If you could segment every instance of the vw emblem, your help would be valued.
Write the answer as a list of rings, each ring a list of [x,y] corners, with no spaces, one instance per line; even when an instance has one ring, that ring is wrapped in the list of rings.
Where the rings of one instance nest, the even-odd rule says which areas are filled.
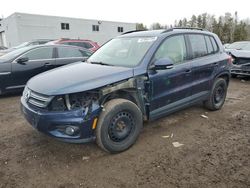
[[[29,90],[28,89],[24,96],[25,100],[28,101],[29,97],[30,99],[31,91]]]

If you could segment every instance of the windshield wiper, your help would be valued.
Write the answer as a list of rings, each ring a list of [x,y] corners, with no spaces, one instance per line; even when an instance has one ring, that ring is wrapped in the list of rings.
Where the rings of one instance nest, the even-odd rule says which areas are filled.
[[[105,63],[100,61],[98,62],[89,62],[92,64],[96,64],[109,66],[113,66],[115,65]]]

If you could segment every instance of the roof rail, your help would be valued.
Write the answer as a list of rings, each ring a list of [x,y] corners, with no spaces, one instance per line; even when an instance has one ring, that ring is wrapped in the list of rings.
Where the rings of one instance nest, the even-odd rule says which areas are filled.
[[[133,30],[120,34],[123,35],[136,32],[145,31],[147,30]]]
[[[168,29],[162,32],[163,33],[169,32],[177,29],[187,29],[194,30],[207,31],[206,29],[195,27],[174,27],[169,29]]]

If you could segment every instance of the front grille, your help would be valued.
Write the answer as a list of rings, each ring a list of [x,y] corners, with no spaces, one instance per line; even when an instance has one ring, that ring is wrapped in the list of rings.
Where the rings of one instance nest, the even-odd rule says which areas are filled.
[[[23,96],[27,103],[28,103],[40,108],[46,108],[53,98],[53,96],[49,96],[38,93],[33,91],[26,87],[23,93]]]

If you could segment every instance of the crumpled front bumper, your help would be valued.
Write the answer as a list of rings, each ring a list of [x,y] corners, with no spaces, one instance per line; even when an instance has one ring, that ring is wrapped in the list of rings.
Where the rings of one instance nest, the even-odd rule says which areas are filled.
[[[33,127],[39,131],[63,141],[75,143],[83,143],[92,141],[95,139],[94,130],[92,127],[95,118],[98,117],[101,111],[101,108],[95,108],[86,118],[83,109],[67,111],[59,112],[44,111],[40,109],[33,107],[26,103],[25,99],[22,96],[21,101],[21,110],[23,114],[26,119]],[[65,129],[69,126],[73,126],[78,128],[78,133],[71,136],[66,134]]]
[[[237,75],[250,76],[250,64],[245,64],[241,65],[233,65],[231,68],[231,74],[233,75]]]

